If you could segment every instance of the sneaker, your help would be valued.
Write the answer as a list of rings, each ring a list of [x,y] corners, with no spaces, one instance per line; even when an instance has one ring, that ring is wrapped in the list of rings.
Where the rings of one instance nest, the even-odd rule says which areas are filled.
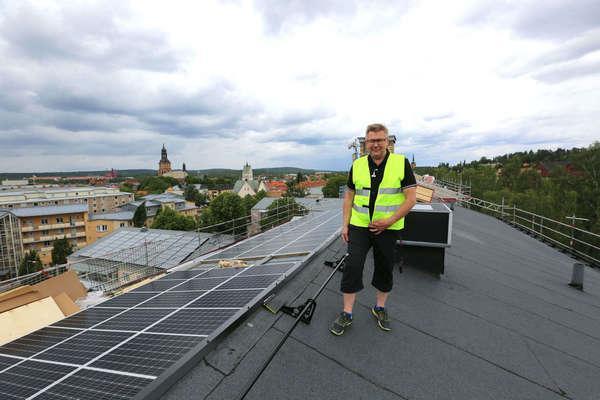
[[[376,309],[374,306],[371,310],[373,314],[377,321],[379,328],[385,331],[391,331],[390,322],[388,314],[385,308],[380,309]]]
[[[347,313],[343,312],[335,319],[330,328],[330,332],[338,336],[342,335],[347,327],[348,327],[352,324],[352,320],[348,315]]]

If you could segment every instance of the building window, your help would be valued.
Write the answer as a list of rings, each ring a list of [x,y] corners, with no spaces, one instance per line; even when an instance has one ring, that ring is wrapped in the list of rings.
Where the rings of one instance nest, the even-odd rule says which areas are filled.
[[[57,223],[63,223],[63,217],[57,217],[56,220]]]
[[[96,231],[99,232],[106,232],[108,230],[108,226],[106,225],[99,225],[96,227]]]
[[[41,220],[41,224],[43,225],[48,224],[48,219],[46,218],[42,218]]]
[[[44,246],[46,247],[50,246],[50,241],[44,241]]]
[[[125,227],[126,225],[126,223],[122,222],[121,224],[120,222],[120,227]]]
[[[43,230],[42,233],[42,235],[48,235],[49,233],[49,231],[47,230]]]

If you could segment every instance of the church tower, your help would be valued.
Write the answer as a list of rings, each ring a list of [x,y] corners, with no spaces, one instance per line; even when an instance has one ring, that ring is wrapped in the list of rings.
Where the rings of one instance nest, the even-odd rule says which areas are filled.
[[[159,164],[158,175],[161,176],[166,173],[171,171],[171,164],[167,157],[167,151],[164,145],[164,143],[161,152],[161,158],[159,162]]]
[[[243,167],[242,176],[242,181],[253,181],[253,172],[251,166],[246,162],[245,166]]]

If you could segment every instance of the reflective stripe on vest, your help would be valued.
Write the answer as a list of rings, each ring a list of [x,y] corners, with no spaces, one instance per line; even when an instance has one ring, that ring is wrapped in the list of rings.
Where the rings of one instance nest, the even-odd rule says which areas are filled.
[[[361,157],[354,161],[352,169],[353,182],[355,186],[355,191],[354,202],[351,215],[350,224],[362,227],[367,227],[372,220],[378,220],[390,217],[401,205],[406,200],[401,188],[401,182],[404,176],[404,165],[405,161],[404,156],[390,153],[387,160],[379,190],[376,197],[373,215],[369,218],[369,209],[371,178],[367,156]],[[403,229],[404,223],[404,217],[389,227],[388,229],[395,230]]]

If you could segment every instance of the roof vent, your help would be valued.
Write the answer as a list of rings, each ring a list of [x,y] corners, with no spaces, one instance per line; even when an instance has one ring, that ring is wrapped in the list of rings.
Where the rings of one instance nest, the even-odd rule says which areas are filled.
[[[149,229],[145,226],[144,226],[139,230],[142,232],[147,232],[148,230]]]

